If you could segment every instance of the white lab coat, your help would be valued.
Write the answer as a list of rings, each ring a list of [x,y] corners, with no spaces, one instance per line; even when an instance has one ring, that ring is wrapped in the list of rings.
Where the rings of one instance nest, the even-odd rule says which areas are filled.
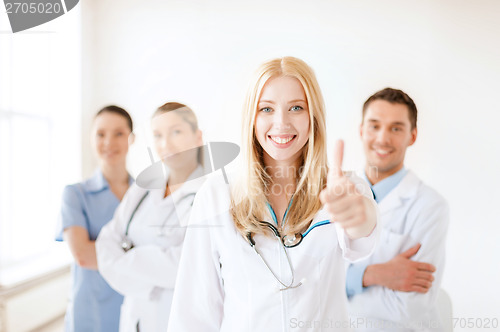
[[[213,174],[199,191],[194,204],[181,258],[168,332],[231,332],[328,331],[336,327],[340,330],[348,330],[347,301],[345,290],[345,259],[354,261],[370,255],[378,238],[378,227],[367,237],[351,241],[337,224],[322,225],[312,230],[297,247],[287,249],[290,257],[295,275],[295,284],[302,280],[300,287],[283,291],[278,290],[280,285],[244,237],[237,232],[229,212],[230,200],[230,191],[221,174]],[[259,235],[253,235],[256,245],[270,266],[284,283],[290,283],[291,273],[285,254],[276,238]],[[315,216],[313,223],[330,218],[324,209]],[[369,188],[363,180],[354,178],[363,187],[366,195],[372,197]]]
[[[440,287],[444,268],[445,254],[445,242],[449,218],[448,206],[445,200],[435,191],[423,183],[411,170],[406,175],[401,181],[379,204],[381,219],[381,239],[373,255],[357,264],[369,265],[386,262],[420,242],[422,246],[412,260],[434,264],[436,268],[434,275],[435,279],[431,288],[427,294],[394,291],[381,286],[372,286],[367,288],[360,294],[354,295],[349,302],[349,312],[351,317],[355,322],[359,317],[358,331],[438,331],[442,330],[436,306],[436,300]]]
[[[204,180],[202,167],[200,165],[182,186],[168,197],[164,198],[164,189],[151,189],[137,211],[131,223],[128,234],[134,245],[132,249],[125,253],[121,246],[127,225],[132,213],[147,190],[135,184],[129,189],[116,211],[112,220],[102,229],[96,242],[97,258],[100,273],[113,288],[125,296],[121,310],[120,323],[120,332],[135,332],[138,320],[140,323],[140,330],[148,332],[165,331],[167,327],[171,303],[180,255],[185,234],[186,224],[195,194]]]

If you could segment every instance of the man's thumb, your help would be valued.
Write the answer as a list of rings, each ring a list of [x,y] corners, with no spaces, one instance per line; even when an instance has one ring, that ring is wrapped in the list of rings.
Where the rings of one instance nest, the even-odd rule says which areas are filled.
[[[419,250],[421,246],[421,245],[419,242],[418,244],[414,246],[406,251],[400,254],[402,256],[409,259],[410,258],[416,254]]]

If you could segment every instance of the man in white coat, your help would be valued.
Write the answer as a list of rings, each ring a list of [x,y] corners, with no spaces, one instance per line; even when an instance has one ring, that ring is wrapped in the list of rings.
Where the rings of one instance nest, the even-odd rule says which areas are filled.
[[[366,157],[366,163],[363,176],[369,183],[380,209],[382,230],[380,242],[372,256],[360,262],[350,265],[347,270],[346,285],[352,327],[359,331],[442,331],[442,325],[437,310],[436,303],[443,273],[445,257],[445,240],[449,219],[447,202],[434,190],[425,184],[411,171],[404,167],[405,150],[415,143],[417,135],[417,109],[412,99],[404,91],[387,88],[376,93],[367,100],[363,107],[363,118],[360,128],[360,133]]]

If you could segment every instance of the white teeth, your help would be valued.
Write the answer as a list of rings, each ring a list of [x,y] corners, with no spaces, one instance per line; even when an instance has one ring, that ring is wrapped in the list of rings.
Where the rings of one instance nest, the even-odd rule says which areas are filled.
[[[287,138],[283,138],[270,136],[273,141],[279,144],[285,144],[291,141],[294,137],[295,136],[290,136]]]
[[[379,154],[383,154],[382,155],[390,153],[390,150],[387,150],[375,149],[375,152]]]

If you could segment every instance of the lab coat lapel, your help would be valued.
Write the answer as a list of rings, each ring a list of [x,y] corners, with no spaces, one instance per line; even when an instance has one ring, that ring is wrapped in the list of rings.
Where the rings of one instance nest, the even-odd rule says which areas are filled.
[[[403,205],[406,200],[414,196],[417,190],[420,181],[413,172],[409,170],[405,177],[401,181],[394,189],[390,191],[387,195],[379,204],[380,215],[383,216],[390,213],[394,211]]]
[[[182,185],[179,189],[172,194],[174,200],[174,204],[176,204],[181,200],[187,195],[192,194],[196,194],[198,190],[201,186],[204,180],[204,171],[203,166],[199,165],[191,174],[188,178]]]
[[[180,226],[187,226],[188,218],[187,220],[186,214],[190,209],[194,200],[194,197],[199,189],[203,183],[205,179],[203,166],[199,165],[191,174],[181,187],[172,194],[173,203],[173,207],[176,211],[179,220]]]

